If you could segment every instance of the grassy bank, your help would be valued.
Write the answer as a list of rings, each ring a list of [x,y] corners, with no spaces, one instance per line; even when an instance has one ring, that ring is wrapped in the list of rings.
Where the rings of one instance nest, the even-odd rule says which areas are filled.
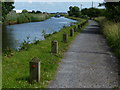
[[[40,41],[38,41],[35,43],[27,45],[27,49],[19,51],[20,52],[14,51],[12,53],[13,56],[9,57],[3,55],[3,76],[3,88],[43,88],[47,87],[47,86],[54,77],[58,67],[59,63],[63,57],[64,56],[64,52],[68,49],[68,47],[73,40],[75,39],[76,35],[78,35],[79,34],[81,30],[79,30],[79,32],[75,32],[75,33],[74,37],[68,37],[68,43],[63,43],[62,38],[64,32],[68,33],[69,36],[69,31],[72,27],[73,28],[79,24],[84,22],[86,21],[78,18],[76,18],[79,22],[79,20],[82,22],[80,22],[75,25],[69,26],[70,27],[65,27],[58,32],[54,34],[53,34],[46,38],[46,40]],[[29,81],[29,63],[33,57],[38,57],[40,59],[41,65],[41,78],[40,83],[29,84],[28,79]],[[54,54],[50,53],[51,49],[51,41],[54,40],[58,40],[59,44],[59,52],[58,54]],[[83,29],[85,26],[81,28]]]
[[[120,23],[117,23],[110,21],[103,17],[99,17],[94,19],[96,20],[101,24],[102,28],[103,31],[102,31],[106,38],[108,42],[108,43],[112,49],[112,50],[119,59],[120,57]]]
[[[11,13],[9,14],[8,14],[6,18],[4,23],[7,24],[11,25],[12,24],[17,24],[29,22],[33,22],[42,21],[47,19],[51,17],[53,15],[47,14],[40,14],[26,13]]]

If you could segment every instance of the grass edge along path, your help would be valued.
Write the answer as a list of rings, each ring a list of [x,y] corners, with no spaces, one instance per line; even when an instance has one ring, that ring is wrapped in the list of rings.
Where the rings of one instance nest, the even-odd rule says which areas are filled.
[[[120,23],[119,22],[117,23],[107,20],[105,17],[98,17],[93,20],[98,21],[96,22],[100,23],[101,29],[102,27],[102,32],[105,37],[107,40],[108,44],[111,48],[113,52],[115,55],[116,56],[120,59]]]
[[[79,31],[79,32],[75,32],[75,33],[74,37],[72,37],[68,36],[68,43],[63,43],[62,39],[63,35],[64,31],[65,32],[69,35],[69,30],[74,27],[79,25],[86,21],[86,20],[81,19],[77,18],[73,18],[75,19],[82,22],[78,22],[76,25],[68,26],[70,27],[65,27],[58,32],[54,34],[53,34],[46,38],[46,40],[39,41],[35,43],[28,45],[26,50],[22,50],[18,52],[17,51],[11,52],[13,53],[11,57],[4,56],[4,53],[3,56],[3,61],[2,65],[3,69],[3,79],[2,85],[3,83],[3,88],[46,88],[47,86],[54,77],[57,71],[59,64],[59,63],[62,59],[64,55],[64,52],[67,51],[68,48],[71,43],[75,38],[79,33],[80,35],[80,31],[84,29],[87,24],[84,25]],[[35,82],[34,84],[30,84],[28,83],[29,77],[29,63],[34,57],[38,57],[40,59],[41,65],[41,76],[40,81],[39,83]],[[51,49],[51,41],[53,40],[57,40],[59,44],[59,52],[58,54],[54,54],[50,53]]]

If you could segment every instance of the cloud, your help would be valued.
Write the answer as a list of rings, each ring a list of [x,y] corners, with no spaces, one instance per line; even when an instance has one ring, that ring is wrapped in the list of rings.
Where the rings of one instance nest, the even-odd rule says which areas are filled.
[[[103,2],[105,0],[15,0],[15,2],[31,2],[29,3],[36,2],[93,2],[91,1],[96,2]]]

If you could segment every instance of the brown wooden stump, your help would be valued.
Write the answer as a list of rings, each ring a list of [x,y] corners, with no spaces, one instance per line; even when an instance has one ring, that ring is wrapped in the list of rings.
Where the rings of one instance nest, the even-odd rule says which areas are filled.
[[[67,43],[68,39],[68,37],[67,33],[64,33],[63,36],[63,42]]]
[[[39,82],[40,80],[40,60],[39,59],[35,57],[35,58],[32,59],[29,64],[30,64],[30,83],[34,82],[32,81]]]
[[[71,37],[74,36],[74,30],[72,29],[70,29],[70,35]]]
[[[53,40],[51,43],[51,52],[54,53],[58,53],[58,41],[57,40]]]

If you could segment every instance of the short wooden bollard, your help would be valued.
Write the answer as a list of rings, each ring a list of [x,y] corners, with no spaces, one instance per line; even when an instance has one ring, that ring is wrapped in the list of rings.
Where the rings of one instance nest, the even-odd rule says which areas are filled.
[[[81,27],[81,25],[78,25],[77,31],[79,32]]]
[[[51,52],[54,53],[58,53],[58,41],[57,40],[53,40],[51,43]]]
[[[71,37],[74,36],[74,30],[72,29],[70,29],[70,35]]]
[[[64,33],[63,36],[63,42],[67,43],[68,39],[68,37],[67,33]]]
[[[40,80],[40,60],[39,59],[35,57],[36,58],[33,58],[30,62],[30,83],[32,83],[34,81],[39,82]]]
[[[77,32],[77,28],[75,26],[74,28],[74,32]]]

